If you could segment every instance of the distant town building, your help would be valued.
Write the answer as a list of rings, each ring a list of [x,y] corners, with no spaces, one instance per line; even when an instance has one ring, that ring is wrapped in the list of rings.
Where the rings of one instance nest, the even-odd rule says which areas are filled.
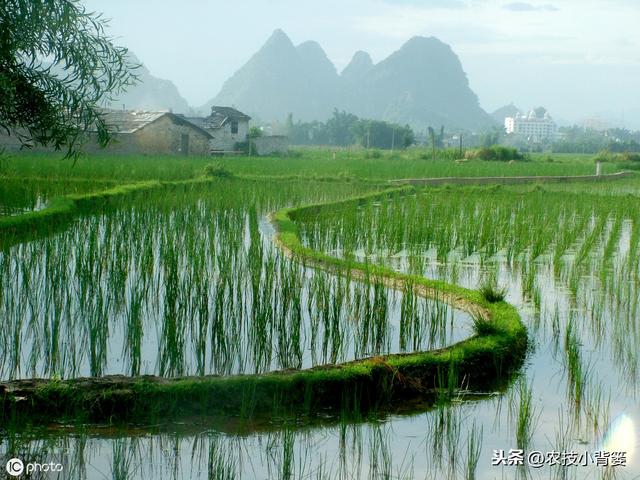
[[[514,116],[506,117],[504,125],[507,134],[513,134],[522,136],[535,142],[555,137],[557,126],[545,108],[540,107],[531,111],[525,115],[519,113]]]
[[[611,123],[607,121],[597,117],[593,117],[591,118],[586,118],[581,121],[581,125],[584,129],[588,130],[605,131],[613,127],[612,126]]]

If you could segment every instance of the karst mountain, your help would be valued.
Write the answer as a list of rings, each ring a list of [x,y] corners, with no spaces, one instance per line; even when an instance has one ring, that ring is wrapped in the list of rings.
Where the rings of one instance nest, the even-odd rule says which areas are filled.
[[[355,53],[350,62],[340,74],[317,42],[308,41],[296,46],[282,30],[276,30],[262,47],[234,74],[226,81],[217,96],[200,109],[207,112],[211,105],[231,105],[264,121],[285,119],[290,112],[295,120],[326,120],[335,109],[344,110],[364,118],[380,119],[409,125],[420,129],[432,125],[475,130],[496,124],[493,118],[480,107],[476,94],[470,89],[467,77],[457,56],[448,45],[433,37],[413,37],[398,50],[375,65],[368,53],[361,51]]]

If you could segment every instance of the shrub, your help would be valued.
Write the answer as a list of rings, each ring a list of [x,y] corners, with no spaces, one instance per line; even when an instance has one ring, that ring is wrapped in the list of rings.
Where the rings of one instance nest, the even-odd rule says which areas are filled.
[[[610,152],[606,150],[601,150],[594,158],[594,162],[640,162],[640,154],[631,152],[616,153],[616,154]]]
[[[625,152],[620,155],[622,157],[622,161],[629,162],[640,162],[640,153]]]
[[[382,157],[382,155],[381,151],[376,149],[374,149],[367,151],[365,154],[365,158],[368,159],[372,158],[373,159],[378,159]]]
[[[594,162],[609,162],[613,160],[613,155],[609,152],[605,150],[601,150],[594,158]]]
[[[484,147],[476,149],[468,150],[465,153],[465,159],[473,159],[489,161],[504,161],[504,162],[512,160],[519,161],[524,161],[529,159],[526,156],[522,154],[515,148],[496,145],[489,147]]]
[[[295,150],[289,149],[287,153],[286,154],[287,157],[294,158],[301,158],[304,156],[303,151],[299,150]]]
[[[205,174],[207,177],[228,178],[232,177],[235,175],[219,163],[210,164],[205,166]]]

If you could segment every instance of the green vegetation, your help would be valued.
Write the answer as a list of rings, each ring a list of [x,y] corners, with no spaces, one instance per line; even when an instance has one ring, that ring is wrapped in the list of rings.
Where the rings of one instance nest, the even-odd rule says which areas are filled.
[[[540,448],[550,440],[558,450],[596,449],[623,403],[632,405],[638,389],[638,279],[640,240],[637,176],[596,183],[388,188],[387,179],[402,176],[508,175],[512,172],[594,173],[593,156],[554,155],[553,163],[533,154],[530,162],[432,161],[429,149],[399,152],[337,150],[309,150],[284,158],[202,158],[80,158],[75,166],[50,156],[19,155],[3,162],[0,182],[5,215],[0,221],[1,376],[4,402],[0,448],[3,454],[38,460],[63,450],[80,463],[99,457],[116,478],[165,476],[146,464],[147,458],[174,476],[357,478],[386,477],[481,478],[494,448]],[[91,477],[81,468],[68,472],[70,479]],[[505,467],[499,474],[510,478],[515,471]],[[65,427],[50,424],[54,413]],[[510,414],[502,413],[505,398]]]
[[[492,321],[488,320],[484,317],[479,315],[474,315],[473,320],[473,329],[476,334],[480,336],[490,335],[494,334],[499,333],[495,325]]]
[[[528,160],[527,156],[522,154],[516,149],[514,148],[496,145],[468,150],[465,153],[465,159],[477,159],[487,161],[521,161]]]
[[[353,331],[353,340],[343,343],[349,327],[334,312],[345,286],[338,282],[334,291],[327,290],[321,275],[311,287],[310,301],[329,315],[318,324],[311,317],[312,361],[316,364],[315,337],[323,335],[318,359],[323,363],[344,361],[343,345],[355,344],[356,359],[365,353],[386,354],[386,313],[381,317],[366,312],[379,312],[387,300],[382,295],[382,283],[402,290],[409,283],[414,292],[446,300],[458,308],[471,309],[494,324],[486,336],[475,337],[434,353],[413,353],[364,358],[346,364],[278,374],[178,380],[169,384],[150,380],[96,383],[95,389],[73,381],[49,382],[31,394],[29,406],[4,399],[5,415],[42,413],[65,416],[88,415],[90,419],[120,418],[148,418],[151,414],[165,417],[205,411],[240,414],[249,407],[258,415],[270,410],[277,397],[281,406],[313,413],[319,407],[345,408],[343,398],[356,398],[359,408],[376,408],[395,398],[421,393],[442,368],[455,370],[461,378],[471,378],[476,389],[503,381],[503,376],[520,364],[526,345],[526,335],[513,308],[505,304],[488,304],[476,292],[379,267],[339,260],[302,247],[293,218],[312,212],[413,191],[405,188],[348,200],[281,211],[273,215],[283,247],[308,266],[344,273],[358,284],[352,295],[364,295],[364,321],[373,320],[373,324],[363,323],[364,331]],[[242,373],[246,370],[264,373],[274,368],[271,360],[276,345],[277,368],[300,368],[303,362],[298,348],[302,316],[295,284],[303,281],[304,273],[286,266],[277,256],[264,258],[256,224],[249,223],[249,237],[230,236],[243,228],[222,229],[219,222],[212,222],[206,242],[215,246],[216,257],[193,264],[180,274],[175,270],[182,259],[173,256],[181,240],[167,237],[160,246],[165,286],[148,283],[155,275],[130,280],[136,287],[129,301],[125,349],[132,374],[140,374],[140,343],[143,330],[139,314],[142,308],[162,311],[162,333],[158,356],[161,376],[177,376],[189,373],[184,342],[193,339],[196,373]],[[116,310],[103,312],[114,319],[125,297],[127,278],[120,270],[135,262],[131,270],[143,272],[157,263],[145,253],[145,235],[129,223],[130,232],[108,223],[101,228],[89,227],[88,231],[113,231],[120,240],[113,272],[92,271],[93,265],[77,265],[81,273],[78,289],[81,293],[92,285],[81,280],[108,276],[102,295],[115,298],[104,302],[116,306]],[[76,304],[88,325],[89,374],[96,377],[105,374],[108,335],[99,323],[94,309],[100,309],[100,297],[91,296]],[[55,349],[46,353],[45,375],[63,371],[75,377],[83,366],[67,349],[76,345],[46,342]],[[107,201],[126,193],[145,192],[160,185],[149,183],[114,189],[103,193],[69,198],[69,209]],[[31,297],[29,305],[38,305],[39,298],[70,297],[65,271],[57,268],[51,270],[61,282],[53,292],[49,281],[42,284],[42,290],[16,292],[18,297]],[[217,184],[217,202],[229,206],[221,212],[227,219],[235,197],[244,193],[237,184]],[[202,231],[196,216],[207,209],[173,220],[178,234],[190,238]],[[208,313],[207,276],[213,274],[230,289],[216,289],[214,304],[224,316],[216,315],[212,325]],[[236,304],[227,292],[252,291],[251,325],[235,322],[242,317],[245,299]],[[21,337],[20,305],[13,304],[4,314],[15,325],[4,339],[11,342]],[[5,350],[14,352],[7,366],[10,377],[21,373],[20,345],[5,343]],[[239,274],[248,273],[247,286],[234,283],[244,277],[224,277],[229,270],[208,271],[222,263],[235,264]],[[92,248],[102,248],[97,238],[89,238],[88,250],[77,258],[92,258],[104,256]],[[56,320],[55,333],[76,336],[77,326]],[[156,306],[140,304],[135,292],[153,291]],[[66,262],[63,244],[54,240],[49,248],[60,253],[63,266]],[[495,372],[483,368],[483,375],[471,375],[483,364],[501,366]],[[283,314],[274,317],[267,305],[283,304]],[[165,184],[164,189],[193,188],[189,183]],[[257,277],[274,284],[273,290],[252,281]],[[152,216],[145,221],[149,227],[166,223]],[[200,257],[185,243],[187,258]],[[396,375],[405,379],[399,386],[393,386]],[[179,204],[187,200],[174,195],[170,198]],[[246,398],[249,404],[237,403],[234,398]],[[12,267],[7,262],[2,269],[8,274]],[[245,194],[255,194],[256,186],[251,186]],[[245,330],[250,336],[238,343]],[[358,339],[366,339],[359,352]],[[362,311],[359,305],[348,317]],[[109,219],[121,216],[117,210]],[[376,293],[370,298],[371,285]],[[202,181],[195,187],[207,187]],[[73,362],[67,366],[63,359]]]
[[[481,294],[488,302],[492,303],[502,301],[504,300],[506,293],[506,289],[497,287],[496,285],[489,281],[484,281],[480,286],[479,290]]]
[[[204,171],[206,176],[208,177],[229,178],[233,176],[233,173],[218,163],[214,164],[210,164],[206,166]]]
[[[532,392],[531,387],[527,385],[523,379],[517,382],[514,394],[511,400],[510,411],[515,418],[516,428],[515,436],[516,440],[516,444],[519,449],[528,450],[538,418],[538,414],[533,403]]]
[[[381,182],[399,177],[408,178],[435,177],[551,175],[592,175],[596,172],[592,155],[556,155],[553,163],[544,162],[544,157],[533,155],[531,162],[516,162],[512,164],[479,160],[455,161],[459,156],[456,150],[439,151],[437,160],[433,162],[430,150],[416,149],[392,152],[376,150],[371,152],[361,149],[311,149],[295,150],[289,156],[263,158],[243,156],[217,159],[217,163],[236,175],[258,177],[274,177],[290,180],[303,178],[319,180],[343,181],[347,178],[357,181],[372,181]],[[212,163],[211,157],[193,158],[177,158],[169,156],[116,156],[100,155],[79,158],[76,163],[48,154],[21,154],[9,157],[5,156],[0,165],[0,175],[6,178],[39,178],[43,180],[64,180],[81,179],[87,181],[104,181],[124,183],[148,180],[172,181],[198,178],[203,175],[205,167]],[[611,173],[619,170],[614,164],[606,163],[602,167],[602,173]]]
[[[341,147],[356,145],[366,148],[391,149],[403,149],[415,144],[415,134],[408,125],[403,126],[383,121],[375,120],[360,119],[355,115],[335,109],[331,118],[324,123],[319,121],[307,122],[299,121],[295,123],[290,115],[285,126],[286,133],[294,145],[327,145]]]
[[[596,161],[611,162],[640,162],[640,153],[629,153],[631,152],[617,153],[613,154],[606,151],[601,151],[595,158]]]
[[[55,151],[66,148],[66,156],[77,156],[86,132],[95,131],[97,143],[104,146],[110,141],[110,131],[101,114],[99,103],[110,95],[117,95],[137,79],[131,71],[136,67],[127,61],[127,50],[113,45],[105,33],[106,21],[101,15],[87,12],[78,0],[36,0],[29,2],[6,0],[0,13],[0,22],[5,32],[12,32],[0,38],[0,59],[2,66],[0,77],[0,127],[4,133],[10,133],[24,146],[35,144],[54,147]]]
[[[552,148],[554,153],[582,153],[595,154],[600,151],[604,150],[615,153],[630,152],[640,152],[640,132],[636,131],[632,131],[622,128],[611,128],[604,130],[598,130],[575,126],[571,127],[560,127],[558,132],[562,135],[561,139],[554,142]]]

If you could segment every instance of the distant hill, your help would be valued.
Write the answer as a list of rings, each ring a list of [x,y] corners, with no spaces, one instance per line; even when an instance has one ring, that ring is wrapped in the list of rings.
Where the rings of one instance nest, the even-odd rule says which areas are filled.
[[[247,63],[225,82],[219,94],[201,109],[208,112],[212,104],[234,106],[251,115],[266,119],[284,119],[289,112],[293,112],[297,118],[306,120],[327,118],[335,105],[333,99],[340,77],[320,46],[314,42],[305,42],[296,48],[284,32],[277,29],[260,50],[251,57]]]
[[[504,125],[504,121],[506,117],[514,117],[517,113],[521,113],[521,110],[516,107],[513,103],[501,107],[492,113],[491,114],[492,118],[501,125]]]
[[[118,99],[106,104],[108,108],[120,109],[124,108],[130,110],[170,110],[176,113],[180,113],[187,114],[190,110],[187,101],[181,96],[177,88],[171,81],[155,77],[150,72],[143,64],[136,72],[139,77],[139,83],[129,89],[118,97]],[[129,53],[130,61],[137,64],[141,63],[133,54]]]
[[[230,105],[265,120],[283,119],[291,112],[296,120],[326,120],[335,108],[350,112],[362,117],[392,121],[423,129],[430,125],[457,128],[476,129],[496,124],[493,118],[480,108],[477,96],[471,90],[459,59],[449,46],[435,38],[414,37],[386,59],[374,65],[367,52],[357,52],[350,63],[339,75],[321,47],[315,42],[306,42],[296,47],[282,30],[276,30],[261,49],[224,84],[219,94],[201,109],[207,112],[213,104]]]

